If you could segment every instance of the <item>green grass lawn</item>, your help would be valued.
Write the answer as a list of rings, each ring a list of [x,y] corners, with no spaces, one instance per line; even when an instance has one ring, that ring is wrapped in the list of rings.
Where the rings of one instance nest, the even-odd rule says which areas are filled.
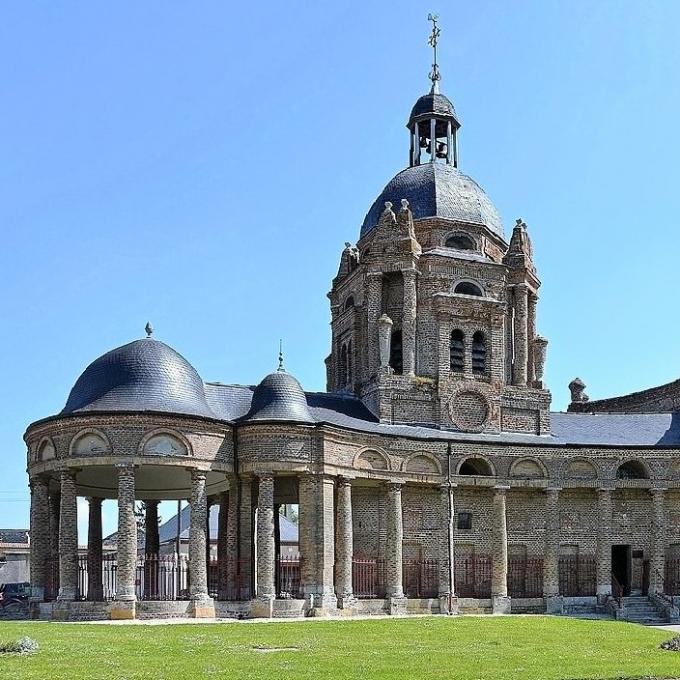
[[[525,680],[653,678],[680,677],[680,653],[658,650],[659,643],[673,636],[671,632],[624,623],[547,617],[512,617],[419,618],[367,620],[170,625],[98,625],[31,622],[0,622],[0,641],[15,640],[27,634],[39,642],[41,650],[29,656],[0,655],[0,678],[54,680],[165,680],[203,678],[272,678],[388,678],[392,679],[443,678],[474,680]],[[295,650],[263,652],[255,648],[289,648]]]

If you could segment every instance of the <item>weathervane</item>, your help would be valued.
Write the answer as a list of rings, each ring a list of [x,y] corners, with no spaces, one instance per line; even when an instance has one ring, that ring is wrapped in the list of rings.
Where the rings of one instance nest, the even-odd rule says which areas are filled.
[[[437,24],[439,18],[438,15],[429,13],[427,19],[432,22],[432,30],[428,40],[429,45],[433,48],[433,60],[432,69],[429,75],[429,77],[432,82],[432,93],[438,93],[438,81],[442,79],[437,61],[437,49],[438,41],[441,31]]]
[[[282,349],[282,341],[280,338],[279,348],[278,363],[278,367],[277,371],[280,372],[285,372],[284,363],[284,361]]]

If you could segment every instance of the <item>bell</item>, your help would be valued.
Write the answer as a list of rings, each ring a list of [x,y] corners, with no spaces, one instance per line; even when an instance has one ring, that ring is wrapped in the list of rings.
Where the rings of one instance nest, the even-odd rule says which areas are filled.
[[[429,146],[429,140],[425,137],[420,137],[419,144],[421,149],[427,149]]]
[[[447,151],[446,144],[442,142],[437,143],[436,152],[436,157],[442,159],[448,158],[447,157]]]

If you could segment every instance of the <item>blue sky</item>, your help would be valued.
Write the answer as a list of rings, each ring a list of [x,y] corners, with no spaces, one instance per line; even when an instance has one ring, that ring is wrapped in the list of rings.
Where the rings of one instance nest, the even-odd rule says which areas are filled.
[[[428,87],[427,12],[440,12],[442,90],[453,100],[462,121],[460,166],[487,190],[509,228],[520,215],[529,225],[542,282],[538,328],[550,341],[546,377],[557,409],[566,408],[568,380],[579,374],[595,399],[677,379],[680,323],[676,310],[679,212],[680,3],[672,1],[481,1],[433,4],[418,1],[285,3],[159,2],[63,2],[4,3],[0,23],[0,56],[4,69],[0,100],[0,223],[2,234],[0,438],[0,527],[27,527],[29,510],[22,435],[28,422],[61,410],[71,386],[86,364],[108,349],[142,336],[145,322],[152,320],[158,337],[188,357],[205,380],[253,383],[275,367],[279,336],[284,339],[287,366],[310,391],[324,389],[324,361],[329,345],[328,291],[344,241],[356,241],[363,216],[385,183],[407,163],[408,140],[404,125],[411,105]]]

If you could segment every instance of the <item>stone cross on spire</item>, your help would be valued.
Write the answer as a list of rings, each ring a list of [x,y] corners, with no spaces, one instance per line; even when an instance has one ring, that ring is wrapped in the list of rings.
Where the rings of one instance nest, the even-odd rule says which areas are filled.
[[[429,75],[429,77],[432,83],[431,93],[439,93],[439,82],[441,79],[441,75],[439,69],[437,57],[437,49],[438,41],[441,31],[437,24],[439,18],[438,15],[429,13],[428,16],[428,21],[432,21],[432,30],[428,40],[429,45],[433,48],[433,60],[432,69]]]

